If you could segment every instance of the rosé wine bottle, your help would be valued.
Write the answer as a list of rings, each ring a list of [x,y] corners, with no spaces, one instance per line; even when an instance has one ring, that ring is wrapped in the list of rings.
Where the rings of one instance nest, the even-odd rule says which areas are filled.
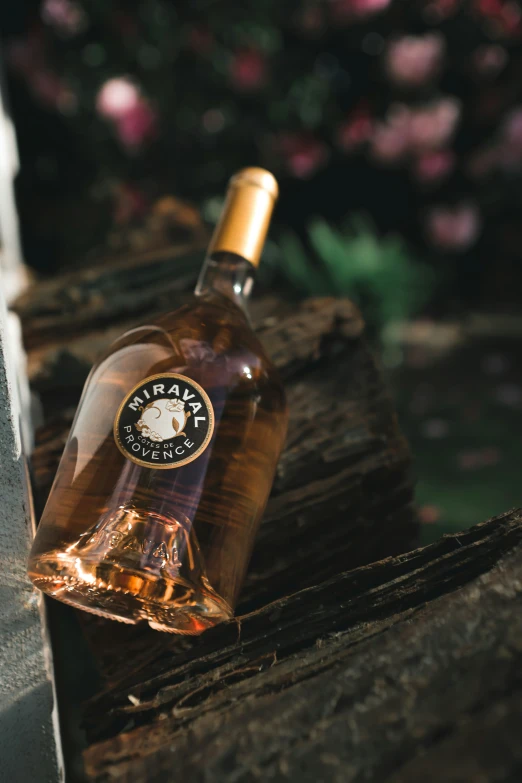
[[[279,377],[250,325],[246,307],[278,191],[274,177],[262,168],[240,170],[231,180],[223,213],[217,226],[192,301],[174,312],[126,333],[112,345],[93,368],[86,383],[66,447],[32,547],[28,572],[34,584],[49,595],[87,611],[128,623],[147,621],[154,629],[194,635],[232,616],[286,435],[287,415],[284,393]]]

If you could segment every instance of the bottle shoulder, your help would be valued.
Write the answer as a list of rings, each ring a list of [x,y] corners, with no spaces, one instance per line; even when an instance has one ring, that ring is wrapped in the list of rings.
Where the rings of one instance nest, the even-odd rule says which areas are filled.
[[[224,297],[195,297],[179,308],[150,322],[125,333],[112,344],[95,366],[92,374],[98,378],[108,373],[112,376],[125,377],[125,385],[131,381],[137,382],[145,377],[161,373],[175,372],[189,375],[207,387],[226,385],[255,387],[261,392],[265,387],[280,388],[282,400],[284,395],[278,374],[251,326],[245,313],[234,303]]]

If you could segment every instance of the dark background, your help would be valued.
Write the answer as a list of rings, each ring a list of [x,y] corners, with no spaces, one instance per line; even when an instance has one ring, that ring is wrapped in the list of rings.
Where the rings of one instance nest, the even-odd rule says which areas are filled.
[[[442,310],[463,305],[517,307],[520,298],[519,217],[522,150],[522,83],[521,16],[518,2],[498,0],[274,0],[237,2],[149,0],[145,2],[83,2],[73,0],[2,4],[1,21],[4,55],[22,162],[18,191],[27,261],[42,273],[82,262],[95,243],[103,244],[113,224],[139,218],[156,197],[171,192],[197,205],[211,222],[230,172],[248,163],[269,166],[280,179],[282,192],[274,237],[293,229],[306,239],[311,220],[320,215],[337,227],[353,214],[366,216],[366,230],[379,236],[393,231],[408,241],[406,252],[433,267],[427,300]],[[100,108],[100,93],[110,79],[125,79],[137,94],[118,110]],[[443,116],[449,105],[456,114],[452,122]],[[402,112],[402,126],[391,130]],[[407,309],[417,309],[416,296]]]

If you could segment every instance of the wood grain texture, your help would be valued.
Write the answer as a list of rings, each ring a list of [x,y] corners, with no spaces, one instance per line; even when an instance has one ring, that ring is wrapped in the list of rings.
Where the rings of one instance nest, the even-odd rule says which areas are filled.
[[[155,659],[137,665],[134,673],[98,697],[89,707],[87,717],[92,743],[85,755],[87,773],[92,780],[152,781],[191,780],[212,783],[220,781],[391,781],[518,781],[522,767],[520,728],[522,708],[522,514],[517,510],[419,550],[338,575],[314,587],[289,595],[259,610],[211,630],[182,649],[173,639]]]

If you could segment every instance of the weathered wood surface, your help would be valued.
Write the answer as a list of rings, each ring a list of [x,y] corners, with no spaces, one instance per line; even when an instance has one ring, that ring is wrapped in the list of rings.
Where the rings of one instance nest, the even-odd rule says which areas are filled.
[[[335,576],[212,630],[184,645],[168,639],[153,661],[137,662],[135,671],[91,703],[87,713],[91,745],[84,755],[89,780],[142,783],[177,780],[207,783],[262,781],[413,783],[447,781],[465,783],[522,780],[522,677],[522,512],[516,510],[424,548]]]
[[[246,666],[245,677],[253,676],[286,656],[273,632],[278,609],[262,609],[272,602],[291,601],[290,595],[320,584],[321,603],[308,618],[306,600],[301,619],[295,615],[295,628],[302,623],[305,637],[313,636],[314,622],[322,636],[336,632],[336,617],[341,617],[338,588],[326,586],[334,575],[414,547],[418,528],[413,511],[410,453],[400,430],[385,385],[363,335],[363,323],[357,309],[347,300],[313,299],[298,305],[270,296],[255,300],[252,309],[254,324],[286,382],[290,413],[289,437],[257,542],[239,610],[242,615],[259,611],[259,634],[263,636],[262,623],[271,642]],[[30,377],[43,402],[45,421],[38,433],[33,468],[40,507],[47,495],[84,380],[97,353],[126,328],[174,306],[187,296],[178,278],[168,288],[165,281],[178,262],[172,257],[82,271],[53,281],[18,302],[29,352]],[[137,676],[146,679],[149,673],[199,649],[200,643],[228,647],[237,640],[240,624],[225,625],[217,634],[196,641],[151,631],[147,626],[124,626],[81,614],[84,629],[107,687],[117,693]],[[128,720],[127,712],[114,712],[109,696],[89,708],[90,724],[99,727],[91,740],[117,732]],[[110,775],[111,749],[103,762],[101,745],[87,756],[91,777]],[[230,686],[239,674],[218,665],[209,676]],[[281,637],[281,643],[290,655],[293,643]],[[295,652],[300,649],[299,633],[295,637]],[[152,726],[157,717],[148,712]]]

